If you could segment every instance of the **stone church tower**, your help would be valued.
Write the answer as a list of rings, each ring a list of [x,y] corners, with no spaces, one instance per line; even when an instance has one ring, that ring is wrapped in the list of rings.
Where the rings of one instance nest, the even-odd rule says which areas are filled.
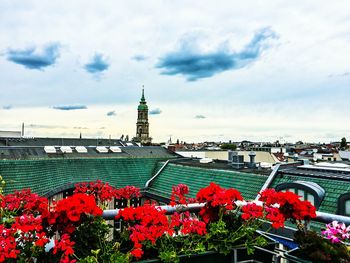
[[[145,98],[144,93],[144,89],[142,89],[142,95],[138,108],[138,117],[136,125],[136,135],[133,141],[140,142],[143,144],[150,144],[152,139],[149,135],[149,131],[148,112],[148,107]]]

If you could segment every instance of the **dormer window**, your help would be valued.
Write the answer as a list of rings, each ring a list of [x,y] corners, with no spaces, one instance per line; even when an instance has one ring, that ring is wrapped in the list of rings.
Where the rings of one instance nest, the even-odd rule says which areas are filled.
[[[350,216],[350,193],[346,193],[342,195],[341,195],[338,200],[338,208],[337,213],[341,215],[348,216]]]
[[[312,204],[318,209],[324,197],[325,193],[324,189],[317,184],[312,182],[302,181],[294,181],[296,182],[291,182],[279,184],[274,188],[278,191],[289,191],[299,195],[301,200],[306,200],[310,202]],[[350,210],[350,205],[349,208]]]

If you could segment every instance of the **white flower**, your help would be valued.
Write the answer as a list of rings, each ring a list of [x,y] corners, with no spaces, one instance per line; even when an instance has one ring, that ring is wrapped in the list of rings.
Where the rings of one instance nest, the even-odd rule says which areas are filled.
[[[238,200],[233,203],[235,203],[237,207],[241,207],[247,205],[247,201],[244,201]]]

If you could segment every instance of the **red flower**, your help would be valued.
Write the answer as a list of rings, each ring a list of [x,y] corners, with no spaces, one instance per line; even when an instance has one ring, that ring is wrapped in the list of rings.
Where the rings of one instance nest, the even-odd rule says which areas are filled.
[[[272,223],[272,227],[276,228],[277,229],[281,227],[284,227],[284,223],[286,219],[285,218],[282,213],[281,214],[278,208],[266,207],[267,213],[266,218],[270,220]]]
[[[28,214],[42,215],[44,217],[48,215],[48,199],[40,196],[35,193],[31,193],[31,189],[24,189],[20,191],[16,191],[12,194],[8,194],[0,199],[0,207],[8,211],[15,211],[17,215]]]
[[[187,185],[183,184],[179,184],[177,185],[172,187],[172,193],[170,199],[171,200],[170,203],[171,206],[174,206],[178,204],[182,204],[186,205],[187,204],[191,201],[193,201],[193,199],[189,200],[191,198],[187,198],[186,195],[189,194],[189,189]]]
[[[261,218],[264,216],[263,211],[263,207],[258,205],[254,203],[248,203],[248,204],[242,207],[242,218],[246,220],[250,219],[251,218]]]
[[[132,186],[126,186],[126,187],[118,189],[117,192],[117,198],[120,199],[129,199],[136,198],[141,196],[140,191],[140,189],[136,187]]]
[[[155,244],[156,240],[165,234],[173,232],[169,227],[169,223],[164,210],[161,210],[152,205],[143,205],[145,206],[124,208],[124,209],[119,211],[119,213],[116,217],[116,219],[122,219],[129,224],[130,238],[134,245],[135,255],[137,256],[141,255],[142,242],[147,240]]]
[[[219,210],[222,209],[225,211],[234,209],[236,206],[233,201],[239,200],[243,200],[242,196],[241,196],[240,192],[235,189],[228,189],[222,188],[218,185],[212,182],[211,182],[209,186],[205,188],[200,189],[197,194],[196,198],[198,202],[206,202],[205,206],[201,209],[200,214],[206,223],[216,220],[218,218]]]
[[[63,199],[57,202],[55,208],[50,215],[48,219],[49,224],[56,226],[58,231],[61,233],[73,233],[75,229],[81,222],[82,216],[86,216],[90,215],[95,216],[102,216],[102,211],[97,205],[94,197],[84,194],[79,193],[71,196],[65,199]]]
[[[314,206],[308,201],[302,201],[299,196],[291,192],[277,192],[273,189],[267,189],[260,193],[260,197],[259,200],[265,202],[267,214],[266,218],[271,220],[272,226],[276,228],[284,226],[284,221],[288,219],[295,220],[309,220],[316,217],[316,210]]]
[[[75,188],[74,193],[82,193],[90,195],[92,195],[95,197],[96,201],[100,201],[102,202],[109,201],[113,199],[113,197],[118,197],[118,193],[117,189],[111,186],[107,183],[103,183],[102,181],[98,180],[94,182],[89,182],[79,183],[75,185]]]
[[[142,249],[138,248],[137,249],[133,249],[131,252],[132,255],[136,258],[141,258],[143,254],[143,253]]]
[[[57,254],[58,252],[62,252],[62,255],[60,261],[62,263],[73,263],[77,261],[75,260],[70,259],[70,256],[74,254],[74,250],[73,247],[75,243],[76,242],[71,241],[70,238],[68,234],[63,234],[60,240],[55,240],[55,246],[53,252],[53,254]]]
[[[0,262],[4,262],[7,259],[16,259],[18,254],[20,254],[20,250],[16,249],[16,241],[14,235],[15,229],[8,229],[4,227],[4,226],[0,224]]]

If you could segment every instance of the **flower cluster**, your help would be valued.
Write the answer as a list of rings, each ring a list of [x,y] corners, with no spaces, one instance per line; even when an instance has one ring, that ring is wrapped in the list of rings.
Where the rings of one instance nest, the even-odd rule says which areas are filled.
[[[155,244],[156,240],[165,234],[169,233],[169,223],[164,210],[161,210],[152,205],[146,205],[138,207],[133,207],[125,208],[119,212],[115,219],[122,219],[129,224],[128,230],[130,231],[130,239],[134,245],[133,249],[130,253],[136,258],[141,258],[143,253],[142,246],[143,241],[149,241],[153,244]]]
[[[49,240],[43,228],[43,219],[49,215],[48,204],[47,198],[41,197],[34,193],[32,193],[30,189],[24,189],[4,196],[0,196],[0,263],[10,258],[17,259],[20,255],[27,257],[33,253],[33,251],[43,251],[44,247]]]
[[[47,216],[48,214],[48,198],[40,197],[37,193],[32,193],[30,189],[25,189],[12,193],[0,198],[0,207],[6,211],[16,212],[17,215],[28,214]]]
[[[39,196],[29,190],[24,190],[0,197],[0,262],[23,261],[23,259],[39,257],[44,258],[44,262],[53,262],[72,263],[85,257],[94,262],[101,262],[113,254],[113,262],[127,262],[133,259],[146,259],[152,256],[159,256],[161,252],[164,257],[187,251],[196,253],[208,250],[214,250],[223,253],[228,253],[235,247],[242,244],[251,247],[258,245],[255,231],[260,225],[261,219],[269,220],[274,228],[283,227],[287,218],[293,221],[302,220],[309,220],[315,217],[315,209],[309,202],[300,200],[294,193],[286,192],[278,192],[268,189],[260,193],[259,201],[250,202],[244,201],[239,191],[232,189],[225,189],[214,183],[199,190],[195,200],[188,198],[189,189],[184,183],[173,187],[170,204],[177,204],[176,211],[172,216],[166,215],[166,211],[161,209],[153,204],[147,204],[137,207],[128,207],[121,209],[115,219],[122,220],[123,229],[120,234],[121,240],[109,240],[105,234],[110,232],[106,221],[101,217],[102,211],[97,202],[106,202],[115,198],[129,200],[136,197],[140,197],[140,189],[132,186],[116,189],[107,183],[97,181],[77,184],[73,195],[58,201],[49,208],[47,199]],[[323,234],[333,241],[349,239],[350,228],[342,224],[332,223]],[[205,203],[198,215],[185,211],[189,202],[195,202]],[[54,243],[54,247],[48,252],[43,248],[50,242]],[[109,249],[101,245],[109,245]],[[103,257],[98,253],[106,253]]]
[[[102,216],[102,211],[97,205],[94,196],[86,195],[88,194],[77,193],[65,199],[63,199],[57,202],[48,219],[50,225],[54,225],[60,233],[66,233],[70,234],[74,232],[77,226],[79,226],[84,219],[86,219],[86,216]]]
[[[75,187],[74,193],[82,193],[94,196],[97,202],[103,202],[110,201],[114,198],[119,199],[125,199],[129,200],[133,198],[136,198],[141,196],[139,188],[132,186],[127,186],[123,188],[118,189],[112,186],[107,183],[102,182],[101,179],[93,182],[85,182],[76,184]]]
[[[137,198],[141,196],[140,190],[141,189],[134,186],[126,186],[123,188],[121,188],[117,190],[117,199],[125,199],[129,200],[135,198]]]
[[[176,212],[171,216],[171,220],[170,227],[172,230],[177,230],[177,234],[181,233],[182,234],[194,234],[203,235],[207,234],[206,223],[202,221],[195,217],[192,217],[188,211],[181,214],[180,214]]]
[[[85,182],[76,184],[75,187],[74,193],[82,193],[95,196],[96,200],[103,202],[112,200],[113,198],[117,196],[117,189],[111,186],[107,183],[103,183],[102,181],[98,180],[97,181],[91,182]]]
[[[339,223],[338,221],[334,221],[331,223],[326,225],[326,230],[322,231],[322,235],[323,235],[333,243],[338,243],[346,241],[350,238],[350,226],[347,226],[343,223]]]
[[[308,201],[304,201],[300,200],[299,196],[291,192],[277,192],[273,189],[267,189],[260,193],[259,201],[264,202],[264,206],[267,213],[266,218],[272,222],[272,226],[275,228],[283,227],[286,220],[290,219],[294,222],[303,220],[308,221],[311,219],[316,217],[316,210],[314,206]]]
[[[76,243],[70,240],[70,236],[67,234],[63,234],[60,240],[55,240],[55,244],[53,252],[54,255],[57,254],[61,253],[62,254],[60,262],[63,263],[73,263],[77,261],[75,259],[71,260],[70,258],[74,253],[73,245]]]
[[[15,230],[16,229],[10,228],[5,228],[4,225],[0,225],[0,262],[4,262],[7,259],[16,259],[21,250],[17,249],[17,244],[14,236]]]
[[[194,198],[190,198],[185,195],[188,195],[189,193],[189,189],[187,185],[183,184],[179,184],[177,185],[172,187],[172,193],[170,199],[170,205],[173,206],[178,205],[176,204],[186,205],[186,204],[195,202],[195,200]]]
[[[263,206],[257,204],[253,202],[249,203],[248,203],[242,207],[241,212],[242,210],[242,218],[245,220],[260,218],[262,218],[264,215],[264,211]]]
[[[234,202],[237,200],[243,200],[242,196],[241,196],[240,192],[235,189],[225,189],[214,183],[212,181],[209,186],[205,188],[200,189],[196,196],[196,200],[199,202],[205,203],[205,206],[201,209],[200,214],[206,223],[213,221],[219,218],[220,214],[224,213],[228,210],[233,210],[236,206]]]
[[[6,195],[0,197],[0,262],[4,262],[11,259],[22,262],[24,258],[26,262],[37,257],[46,257],[50,255],[56,255],[61,262],[76,262],[71,258],[74,253],[74,241],[70,240],[75,236],[76,229],[86,222],[95,222],[102,214],[102,210],[97,206],[94,194],[89,195],[82,193],[77,193],[67,198],[54,203],[49,209],[48,199],[31,192],[29,188]],[[45,251],[45,246],[49,243],[51,238],[55,238],[55,248],[48,252]],[[108,189],[105,186],[101,189]]]

